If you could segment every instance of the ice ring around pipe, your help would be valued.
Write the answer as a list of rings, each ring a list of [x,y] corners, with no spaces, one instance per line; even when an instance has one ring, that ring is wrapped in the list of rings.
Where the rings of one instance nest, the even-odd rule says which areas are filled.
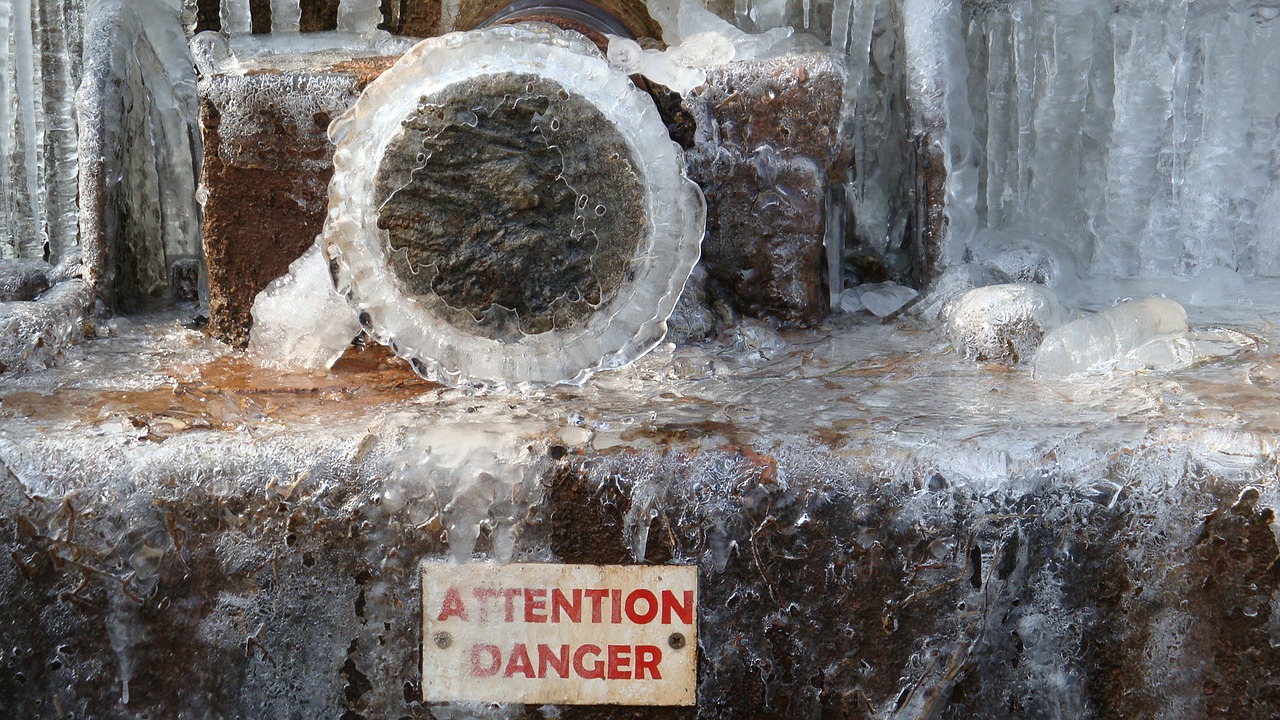
[[[323,245],[336,268],[337,288],[351,300],[367,333],[410,361],[421,376],[450,383],[535,384],[584,381],[593,371],[624,366],[653,348],[664,336],[667,320],[699,255],[706,206],[698,187],[685,177],[682,152],[669,136],[650,97],[640,91],[583,37],[548,27],[521,25],[493,27],[424,40],[370,85],[355,104],[329,128],[336,147]]]

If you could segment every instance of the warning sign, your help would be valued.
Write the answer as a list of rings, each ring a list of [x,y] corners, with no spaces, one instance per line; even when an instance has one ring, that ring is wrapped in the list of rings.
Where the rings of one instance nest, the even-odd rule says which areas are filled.
[[[694,705],[696,688],[697,606],[695,566],[617,566],[473,563],[463,564],[427,561],[422,564],[423,610],[422,695],[426,702],[454,701],[551,704]]]

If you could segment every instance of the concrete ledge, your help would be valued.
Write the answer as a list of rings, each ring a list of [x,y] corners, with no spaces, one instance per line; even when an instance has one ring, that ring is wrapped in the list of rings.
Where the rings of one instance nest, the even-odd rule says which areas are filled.
[[[1070,396],[1014,372],[985,370],[938,350],[931,334],[880,326],[836,327],[768,357],[710,344],[655,355],[588,385],[522,395],[467,393],[429,385],[377,348],[351,351],[328,376],[282,376],[252,368],[168,317],[140,323],[55,371],[0,383],[0,591],[8,607],[0,622],[6,645],[0,689],[16,716],[171,717],[458,717],[472,711],[493,717],[1115,717],[1273,717],[1280,709],[1280,553],[1275,534],[1277,421],[1270,402],[1257,402],[1234,377],[1280,377],[1270,355],[1246,355],[1237,366],[1134,379]],[[697,564],[702,590],[697,713],[620,708],[424,707],[418,701],[418,561],[442,556],[599,563]],[[483,470],[494,482],[466,480]]]

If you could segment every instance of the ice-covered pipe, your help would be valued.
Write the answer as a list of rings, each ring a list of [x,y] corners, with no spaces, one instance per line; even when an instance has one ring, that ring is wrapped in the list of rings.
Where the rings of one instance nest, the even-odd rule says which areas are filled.
[[[370,85],[355,105],[329,127],[336,147],[323,249],[338,269],[336,288],[350,298],[367,333],[408,360],[422,376],[443,381],[500,384],[581,382],[596,370],[620,367],[649,351],[663,338],[667,320],[698,257],[705,223],[705,204],[696,185],[685,176],[682,153],[670,137],[654,103],[579,34],[513,24],[424,40]]]

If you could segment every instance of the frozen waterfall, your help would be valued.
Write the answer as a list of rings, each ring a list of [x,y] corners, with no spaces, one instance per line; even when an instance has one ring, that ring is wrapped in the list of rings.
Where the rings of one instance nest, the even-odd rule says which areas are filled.
[[[892,129],[867,139],[865,130],[852,130],[853,172],[845,194],[853,211],[846,244],[852,254],[869,251],[893,259],[893,250],[911,246],[905,225],[907,178],[920,170],[900,148],[923,137],[940,145],[948,164],[946,204],[948,238],[937,251],[944,262],[963,259],[975,229],[1006,231],[1078,259],[1094,275],[1127,277],[1189,275],[1218,265],[1269,278],[1280,274],[1280,21],[1275,3],[1171,3],[1044,0],[981,3],[952,0],[868,0],[834,6],[832,47],[847,52],[852,102],[846,127]],[[905,125],[893,117],[903,94],[914,114]],[[801,23],[803,8],[793,3],[788,22]],[[892,58],[894,46],[905,47],[905,64]]]

